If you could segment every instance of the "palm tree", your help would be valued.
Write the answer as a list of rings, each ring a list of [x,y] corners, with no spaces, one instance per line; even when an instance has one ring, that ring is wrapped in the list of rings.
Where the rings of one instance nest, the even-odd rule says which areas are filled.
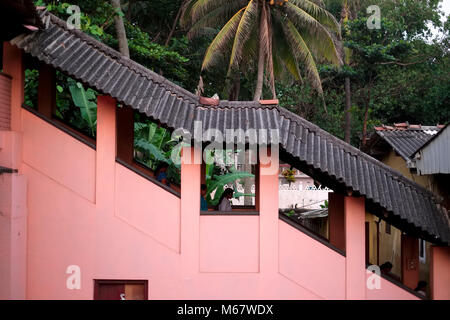
[[[256,88],[254,94],[254,100],[261,100],[264,78],[264,74],[269,82],[273,97],[276,98],[274,77],[279,79],[289,75],[298,81],[302,81],[302,74],[306,76],[311,85],[318,93],[322,95],[322,87],[316,63],[317,59],[325,60],[340,65],[340,60],[334,42],[335,36],[340,34],[340,27],[333,15],[324,9],[322,0],[189,0],[182,21],[182,25],[191,27],[187,36],[191,38],[195,36],[220,30],[212,41],[207,50],[202,65],[202,71],[218,63],[223,58],[225,53],[230,54],[227,77],[230,77],[240,71],[256,67],[257,73]]]

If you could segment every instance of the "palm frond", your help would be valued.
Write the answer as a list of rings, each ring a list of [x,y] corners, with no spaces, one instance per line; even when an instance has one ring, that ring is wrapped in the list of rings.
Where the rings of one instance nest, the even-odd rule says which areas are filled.
[[[211,43],[206,52],[203,62],[202,66],[202,70],[203,70],[211,66],[217,61],[217,57],[223,54],[223,51],[228,43],[234,39],[240,20],[242,17],[245,8],[242,8],[230,19],[220,31]]]
[[[292,82],[293,79],[298,83],[304,83],[299,69],[298,63],[284,34],[283,29],[276,14],[275,14],[272,21],[273,27],[273,44],[276,49],[276,53],[273,57],[274,61],[274,73],[277,79],[287,84]]]
[[[266,7],[264,1],[263,4],[263,9],[260,17],[260,21],[259,36],[260,46],[262,46],[264,50],[264,54],[266,55],[266,58],[269,54],[270,47],[269,34],[269,30],[267,22],[268,9]]]
[[[220,7],[225,7],[238,4],[240,7],[244,7],[248,2],[247,0],[192,0],[188,5],[182,20],[183,23],[187,23],[189,20],[192,24],[196,22],[209,12]]]
[[[234,41],[229,64],[228,77],[231,73],[232,69],[237,69],[242,58],[242,53],[243,47],[246,43],[250,36],[250,35],[258,16],[258,0],[251,0],[248,4],[245,9],[236,31],[236,35]]]
[[[318,1],[302,0],[290,0],[290,4],[294,5],[302,9],[313,17],[322,24],[330,28],[334,31],[340,36],[340,24],[332,14],[323,7],[324,4],[314,3]]]
[[[287,16],[301,32],[305,41],[307,42],[316,55],[320,55],[327,60],[339,66],[341,62],[331,35],[328,30],[313,17],[303,10],[295,5],[288,2],[285,6],[285,12]]]
[[[277,55],[276,56],[279,61],[278,63],[282,65],[280,66],[285,68],[282,68],[278,71],[277,78],[284,79],[282,78],[287,78],[285,74],[287,72],[292,76],[293,76],[296,81],[302,82],[302,79],[298,65],[298,64],[285,38],[281,37],[282,38],[276,38]]]
[[[221,6],[207,13],[192,25],[187,34],[187,38],[191,39],[201,34],[203,35],[211,33],[207,31],[213,28],[218,28],[218,29],[226,23],[238,10],[244,7],[238,2],[233,2],[226,6]]]
[[[296,27],[289,19],[285,19],[284,23],[282,24],[283,30],[292,50],[296,58],[305,68],[307,77],[312,87],[322,96],[323,93],[320,76],[319,75],[315,61],[309,49]]]
[[[241,64],[247,66],[247,68],[252,68],[257,60],[258,50],[258,29],[256,28],[252,28],[250,36],[242,50],[242,57]]]

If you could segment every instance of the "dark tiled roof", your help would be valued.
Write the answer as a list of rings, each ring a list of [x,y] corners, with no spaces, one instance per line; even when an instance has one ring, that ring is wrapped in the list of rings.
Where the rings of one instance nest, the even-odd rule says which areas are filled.
[[[363,195],[378,208],[393,215],[425,239],[434,243],[445,244],[450,243],[450,232],[449,225],[433,194],[371,157],[296,115],[276,105],[262,105],[258,102],[238,102],[222,101],[216,106],[205,106],[199,103],[199,97],[174,84],[77,30],[67,30],[64,22],[51,14],[45,13],[50,19],[47,28],[31,35],[19,36],[12,41],[15,45],[46,63],[51,65],[104,94],[109,94],[120,102],[137,110],[173,129],[182,128],[193,131],[194,120],[203,120],[203,131],[209,128],[228,129],[232,128],[279,129],[282,149],[288,156],[334,182]]]
[[[379,137],[390,146],[402,157],[408,162],[412,160],[414,153],[418,150],[440,130],[441,126],[433,126],[411,125],[405,123],[400,124],[396,124],[393,126],[385,126],[375,127],[375,132],[370,140],[368,149],[370,154],[370,148],[374,148],[376,144],[380,141]]]

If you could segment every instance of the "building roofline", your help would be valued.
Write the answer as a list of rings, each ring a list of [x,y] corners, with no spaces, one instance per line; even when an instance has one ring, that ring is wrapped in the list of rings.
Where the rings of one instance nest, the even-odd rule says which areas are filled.
[[[47,64],[51,65],[88,86],[92,87],[101,93],[109,95],[121,103],[139,111],[173,129],[182,128],[192,131],[195,119],[202,121],[211,128],[258,129],[279,129],[280,143],[281,147],[294,158],[304,162],[339,182],[367,197],[382,208],[393,213],[434,238],[426,237],[430,242],[450,244],[450,227],[442,212],[438,207],[438,200],[434,194],[384,164],[293,113],[275,104],[268,104],[255,101],[220,101],[216,106],[202,105],[199,97],[139,64],[123,56],[118,52],[78,30],[69,30],[64,21],[45,11],[39,12],[45,23],[45,29],[16,37],[11,42],[16,46]],[[406,210],[401,201],[408,201],[411,197],[418,200],[419,205]]]
[[[450,123],[448,123],[442,129],[441,128],[437,134],[436,134],[426,142],[413,153],[412,158],[416,158],[415,157],[419,151],[423,150],[427,146],[445,131],[450,125]]]

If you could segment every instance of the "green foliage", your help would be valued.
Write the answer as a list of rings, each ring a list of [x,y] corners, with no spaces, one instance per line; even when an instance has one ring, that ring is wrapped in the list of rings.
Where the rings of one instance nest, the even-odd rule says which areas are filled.
[[[286,215],[290,217],[294,215],[295,215],[295,211],[296,210],[292,209],[284,214],[286,214]]]
[[[218,205],[218,203],[225,189],[225,186],[231,183],[235,183],[238,180],[248,177],[254,177],[254,175],[250,173],[244,172],[228,172],[224,174],[214,174],[209,176],[207,175],[206,183],[207,187],[207,194],[206,199],[209,204],[214,206]],[[233,195],[234,198],[238,198],[242,196],[254,196],[254,194],[246,194],[235,192]],[[213,199],[211,196],[211,193],[215,191]],[[214,166],[212,165],[206,165],[209,166]]]
[[[34,69],[26,69],[25,72],[24,96],[24,103],[25,105],[34,109],[37,109],[38,97],[38,85],[39,71]]]
[[[95,92],[91,89],[85,90],[80,82],[69,84],[69,88],[74,103],[79,109],[81,113],[82,119],[86,122],[92,136],[95,136],[96,131],[97,117],[97,109],[96,96]],[[58,90],[59,91],[63,89],[60,85]]]
[[[58,71],[56,73],[56,105],[55,116],[67,124],[73,127],[89,137],[95,138],[96,132],[96,123],[97,111],[96,92],[90,88],[86,90],[82,85],[71,78]]]
[[[284,177],[289,183],[295,182],[296,180],[295,176],[296,174],[296,170],[294,169],[286,169],[282,171],[283,178]]]
[[[258,56],[259,49],[264,50],[266,77],[281,79],[290,76],[299,81],[304,76],[318,93],[322,94],[322,88],[316,64],[318,60],[325,60],[335,64],[339,64],[339,60],[332,34],[339,35],[339,26],[335,18],[320,5],[308,0],[293,0],[286,2],[263,2],[255,0],[244,1],[240,0],[218,0],[214,1],[190,0],[182,20],[182,24],[190,28],[188,34],[190,38],[210,33],[215,35],[207,49],[202,64],[202,70],[208,70],[222,63],[227,63],[226,77],[237,79],[236,74],[243,73],[247,76],[253,74],[258,68]]]
[[[220,162],[226,162],[227,152],[223,151],[220,155],[217,151],[211,151],[206,154],[208,160],[205,166],[205,177],[207,188],[207,192],[206,199],[209,205],[216,206],[218,203],[227,185],[232,184],[235,191],[233,195],[234,198],[238,198],[244,196],[249,196],[254,197],[254,194],[247,194],[236,192],[237,188],[236,183],[242,179],[247,178],[254,178],[254,174],[247,172],[237,171],[233,165],[224,165],[218,166],[216,162],[212,163],[209,160],[214,158]],[[213,197],[210,196],[214,193]]]
[[[336,136],[343,138],[344,109],[345,101],[344,81],[347,76],[351,78],[352,106],[351,111],[352,115],[351,142],[358,147],[360,143],[366,107],[368,114],[367,129],[382,123],[390,124],[404,121],[429,125],[447,122],[450,117],[449,99],[450,79],[450,70],[448,33],[442,30],[443,37],[438,41],[429,39],[430,29],[429,22],[438,27],[442,27],[439,20],[438,0],[423,1],[403,0],[366,1],[361,0],[358,14],[358,18],[345,24],[343,34],[345,47],[352,50],[350,65],[339,68],[326,64],[318,66],[324,90],[324,100],[327,107],[327,114],[321,107],[321,100],[312,93],[309,87],[302,84],[286,85],[282,83],[277,84],[277,92],[281,105],[313,122]],[[366,25],[368,15],[366,11],[367,5],[379,4],[382,14],[381,29],[369,30]],[[342,0],[329,0],[326,7],[339,19]]]
[[[131,59],[158,73],[162,73],[167,78],[183,86],[190,81],[190,77],[184,66],[190,61],[179,53],[150,40],[150,35],[146,32],[138,25],[129,21],[126,14],[123,16],[129,45]],[[81,10],[81,30],[94,38],[116,49],[118,48],[118,42],[115,35],[114,24],[114,16],[117,14],[108,1],[82,0],[73,0],[69,3],[62,1],[48,1],[47,9],[64,20],[68,18],[67,8],[71,5],[78,5]],[[43,1],[40,1],[42,6]]]
[[[169,181],[176,184],[180,185],[180,166],[172,161],[171,155],[173,151],[178,152],[177,149],[178,141],[171,138],[171,133],[166,128],[161,127],[147,119],[143,119],[143,117],[138,117],[134,127],[135,136],[134,145],[137,152],[136,159],[148,167],[152,170],[156,170],[157,166],[162,162],[169,164],[168,173],[168,177]]]

